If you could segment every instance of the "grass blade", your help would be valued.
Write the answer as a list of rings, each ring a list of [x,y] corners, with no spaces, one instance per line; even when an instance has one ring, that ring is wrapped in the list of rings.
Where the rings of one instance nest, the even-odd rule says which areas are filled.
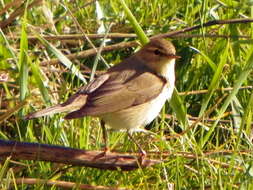
[[[229,95],[226,99],[224,103],[218,113],[217,119],[216,120],[212,126],[204,137],[201,143],[202,148],[206,143],[217,125],[221,118],[223,114],[226,110],[228,106],[231,102],[236,96],[237,93],[239,89],[242,85],[244,81],[245,81],[252,70],[253,68],[253,49],[251,49],[250,56],[243,70],[240,74],[233,88],[233,89]]]
[[[142,44],[145,44],[149,42],[149,38],[147,37],[145,33],[142,29],[140,25],[138,23],[136,19],[133,15],[129,8],[127,6],[124,0],[119,0],[119,1],[123,7],[124,10],[127,16],[135,31],[135,32],[140,40]]]
[[[205,96],[202,102],[201,111],[200,109],[199,117],[201,117],[204,113],[213,94],[217,88],[221,77],[222,77],[222,74],[223,68],[227,60],[228,55],[228,51],[230,43],[228,42],[227,41],[227,45],[223,52],[221,54],[220,61],[217,68],[216,67],[215,72],[211,82],[208,88],[208,92]],[[213,65],[211,63],[210,65],[211,67],[211,64],[213,69]],[[214,62],[209,62],[212,63]]]
[[[19,74],[19,78],[20,96],[20,101],[24,101],[26,97],[27,93],[28,77],[28,65],[27,60],[28,42],[26,30],[27,28],[26,11],[23,19],[21,32],[20,49],[19,60],[18,64],[20,69]],[[23,115],[22,110],[21,110],[20,114]]]
[[[176,114],[177,119],[179,120],[181,124],[184,128],[188,126],[188,120],[186,116],[186,110],[182,100],[179,95],[177,89],[175,89],[171,98],[170,102],[170,106],[171,106],[173,110]]]
[[[33,73],[33,76],[39,89],[45,103],[48,104],[50,103],[50,96],[49,96],[47,88],[45,87],[43,81],[40,71],[38,64],[34,63],[33,64],[29,58],[28,57],[28,61],[30,65],[32,73]]]
[[[9,164],[11,160],[11,157],[7,157],[4,162],[4,163],[0,165],[2,165],[0,169],[0,181],[2,182],[3,181],[6,174],[9,168],[8,167]]]

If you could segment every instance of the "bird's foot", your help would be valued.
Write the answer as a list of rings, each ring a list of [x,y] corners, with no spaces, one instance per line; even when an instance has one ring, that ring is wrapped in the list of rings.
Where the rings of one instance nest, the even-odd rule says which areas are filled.
[[[96,160],[100,159],[104,157],[106,157],[107,154],[110,153],[110,149],[107,147],[105,147],[103,152],[101,153],[100,153],[94,157],[94,160]]]
[[[147,153],[142,149],[140,149],[140,153],[139,155],[138,162],[141,164],[139,165],[143,165],[143,162],[147,155]]]
[[[110,153],[110,148],[109,147],[105,147],[104,150],[104,151],[103,153],[105,158],[106,154]]]

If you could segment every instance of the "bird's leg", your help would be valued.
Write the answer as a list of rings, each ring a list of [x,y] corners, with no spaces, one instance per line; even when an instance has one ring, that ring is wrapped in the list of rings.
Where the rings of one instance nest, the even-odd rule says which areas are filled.
[[[139,160],[142,165],[142,163],[143,161],[146,156],[146,153],[138,143],[133,137],[130,131],[128,130],[127,132],[128,136],[134,143],[134,145],[135,143],[138,148],[140,153],[140,160]]]
[[[104,151],[104,155],[106,155],[106,153],[110,151],[109,147],[108,146],[108,135],[105,125],[105,123],[102,119],[101,122],[100,121],[103,135],[103,139],[105,144]]]
[[[102,130],[103,140],[105,144],[104,151],[101,153],[100,153],[94,157],[94,160],[100,159],[106,156],[106,154],[110,151],[108,145],[107,146],[107,141],[108,137],[107,132],[105,125],[105,123],[102,119],[100,122]]]

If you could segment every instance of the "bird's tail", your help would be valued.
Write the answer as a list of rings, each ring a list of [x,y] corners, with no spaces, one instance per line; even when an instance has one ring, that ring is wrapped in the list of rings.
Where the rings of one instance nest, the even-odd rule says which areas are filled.
[[[40,117],[54,114],[59,113],[66,112],[70,112],[75,111],[79,109],[85,105],[86,104],[87,96],[88,95],[82,94],[76,94],[72,96],[64,103],[60,104],[47,108],[40,110],[36,112],[31,113],[25,116],[26,121],[27,120]]]

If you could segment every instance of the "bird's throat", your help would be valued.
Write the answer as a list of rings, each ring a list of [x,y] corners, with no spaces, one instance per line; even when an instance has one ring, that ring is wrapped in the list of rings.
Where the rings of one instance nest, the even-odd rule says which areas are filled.
[[[156,67],[156,72],[160,75],[166,78],[168,81],[170,85],[170,86],[174,86],[175,78],[175,59],[171,59],[173,60],[170,60],[166,63],[160,63],[162,64],[158,66],[160,67]]]

